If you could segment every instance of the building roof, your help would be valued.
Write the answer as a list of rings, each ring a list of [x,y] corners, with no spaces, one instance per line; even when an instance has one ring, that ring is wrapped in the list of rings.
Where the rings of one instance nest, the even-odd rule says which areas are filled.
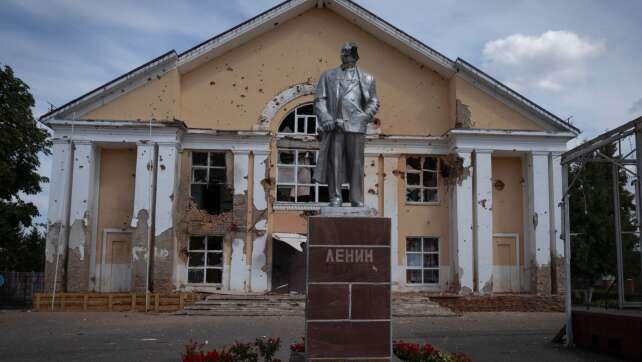
[[[290,19],[314,7],[330,9],[384,42],[390,45],[419,63],[430,67],[446,78],[450,78],[458,73],[462,72],[493,91],[492,95],[517,106],[532,115],[557,129],[577,134],[581,131],[462,59],[452,60],[359,5],[350,0],[287,0],[246,21],[179,54],[173,49],[123,75],[73,100],[42,115],[39,120],[45,124],[57,117],[69,117],[81,112],[86,106],[104,98],[118,96],[114,90],[125,85],[134,88],[142,84],[141,79],[147,79],[151,73],[163,73],[170,69],[177,68],[180,73],[184,73],[206,62],[231,49],[272,29],[277,25]]]

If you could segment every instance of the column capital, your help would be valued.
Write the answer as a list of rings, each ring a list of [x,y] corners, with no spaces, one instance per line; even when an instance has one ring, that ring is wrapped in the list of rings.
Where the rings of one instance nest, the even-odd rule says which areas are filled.
[[[72,142],[68,139],[58,138],[54,138],[51,142],[53,143],[51,144],[58,145],[66,144],[70,145],[71,143]]]
[[[473,151],[477,154],[489,154],[493,153],[493,150],[491,149],[476,149]]]
[[[72,141],[74,145],[89,145],[89,146],[93,145],[93,142],[91,140],[87,140],[82,139],[78,140],[74,140]]]
[[[152,147],[154,146],[154,142],[152,141],[144,140],[140,140],[136,142],[137,147]]]

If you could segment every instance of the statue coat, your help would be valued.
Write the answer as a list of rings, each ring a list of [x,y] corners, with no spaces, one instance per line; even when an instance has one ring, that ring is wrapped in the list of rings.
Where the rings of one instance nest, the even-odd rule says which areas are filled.
[[[373,76],[356,67],[357,79],[350,81],[344,78],[344,72],[340,66],[324,72],[321,76],[317,85],[315,96],[315,113],[317,117],[317,127],[319,128],[320,148],[314,175],[314,180],[324,184],[328,183],[328,177],[331,158],[330,148],[333,135],[337,132],[355,133],[365,135],[368,123],[372,121],[379,108],[379,101],[377,97],[375,80]],[[325,133],[322,128],[324,124],[338,120],[343,119],[343,130],[336,129]],[[348,176],[353,165],[349,165],[344,162],[345,167],[339,170],[341,183],[349,182]]]

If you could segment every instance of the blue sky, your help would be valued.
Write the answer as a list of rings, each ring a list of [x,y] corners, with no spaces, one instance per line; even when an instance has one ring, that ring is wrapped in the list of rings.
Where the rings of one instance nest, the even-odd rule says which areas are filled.
[[[642,11],[642,1],[541,0],[537,1],[504,0],[484,1],[420,0],[357,0],[358,3],[452,59],[460,57],[478,66],[562,118],[567,118],[584,131],[580,138],[588,138],[642,115],[642,22],[638,19]],[[5,0],[0,15],[0,63],[12,66],[17,75],[30,85],[36,100],[35,115],[40,116],[51,104],[58,106],[171,49],[180,52],[253,16],[279,2],[275,0],[177,1]],[[46,216],[48,188],[45,184],[42,194],[26,197],[35,202],[42,214]],[[49,176],[51,164],[49,158],[43,157],[40,172]]]

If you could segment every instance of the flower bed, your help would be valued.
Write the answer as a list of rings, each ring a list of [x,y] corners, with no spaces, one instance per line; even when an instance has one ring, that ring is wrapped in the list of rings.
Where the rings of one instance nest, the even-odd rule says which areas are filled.
[[[280,346],[281,342],[279,338],[267,337],[258,338],[253,342],[246,343],[236,342],[219,350],[214,349],[209,351],[204,350],[205,343],[191,342],[185,346],[185,351],[182,357],[182,362],[257,362],[261,359],[267,362],[282,362],[274,357]],[[451,353],[438,350],[428,343],[423,345],[401,341],[393,341],[393,354],[403,361],[418,362],[472,362],[471,358],[462,353]],[[302,336],[300,340],[290,345],[290,362],[303,362],[305,358],[305,340]]]
[[[422,362],[472,362],[472,359],[463,353],[452,353],[441,351],[439,351],[430,344],[426,344],[422,345],[413,343],[409,343],[402,341],[393,341],[393,352],[401,361]]]
[[[231,345],[222,348],[219,350],[204,351],[205,343],[200,343],[191,341],[185,347],[185,351],[182,357],[182,362],[254,362],[259,361],[259,357],[268,362],[282,362],[278,359],[273,358],[280,347],[280,338],[266,337],[258,338],[253,342],[243,343],[238,341]]]

